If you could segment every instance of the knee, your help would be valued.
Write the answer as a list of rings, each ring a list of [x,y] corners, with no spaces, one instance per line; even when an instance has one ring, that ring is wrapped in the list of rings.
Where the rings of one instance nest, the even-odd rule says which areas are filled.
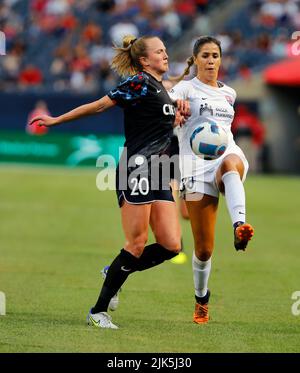
[[[126,243],[126,250],[136,257],[140,257],[142,253],[147,242],[147,236],[143,234],[135,237],[131,240]]]
[[[224,160],[223,160],[219,170],[220,176],[224,175],[225,173],[233,171],[238,173],[242,179],[242,177],[244,172],[244,165],[240,157],[234,154],[233,154],[224,158]]]
[[[233,171],[238,171],[237,168],[236,162],[234,162],[230,159],[227,159],[225,158],[222,163],[221,166],[221,175],[222,175],[228,172]]]
[[[198,259],[202,261],[205,261],[209,260],[212,255],[213,249],[213,245],[209,244],[202,243],[200,244],[196,244],[195,250],[195,254]]]
[[[170,246],[170,249],[168,246],[168,249],[176,254],[177,254],[181,251],[182,247],[181,246],[181,242],[174,242],[174,244]]]
[[[167,238],[165,237],[159,237],[157,236],[155,241],[164,247],[168,250],[177,254],[181,251],[181,239],[176,237],[172,238],[172,237]]]
[[[207,251],[209,250],[201,252],[200,253],[196,252],[196,255],[199,260],[203,261],[207,261],[211,258],[212,252],[213,251]]]
[[[224,194],[225,192],[225,188],[223,180],[223,175],[224,175],[229,172],[235,172],[239,174],[240,178],[241,179],[242,179],[244,171],[244,167],[242,161],[236,156],[231,156],[233,157],[227,156],[223,161],[220,167],[217,172],[217,176],[216,178],[218,186],[220,192]]]

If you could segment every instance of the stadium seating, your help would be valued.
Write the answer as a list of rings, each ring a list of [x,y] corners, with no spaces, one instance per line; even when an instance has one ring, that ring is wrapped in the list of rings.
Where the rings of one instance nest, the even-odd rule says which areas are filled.
[[[197,0],[135,1],[59,0],[33,0],[29,2],[18,0],[5,0],[0,6],[0,28],[5,33],[7,44],[7,56],[0,61],[1,92],[13,91],[93,93],[106,91],[116,84],[118,77],[108,69],[113,52],[111,47],[123,33],[132,32],[138,35],[150,34],[160,36],[172,51],[172,46],[180,51],[183,43],[182,36],[193,29],[199,19],[210,23],[210,15],[213,10],[230,5],[231,1],[218,0],[204,1]],[[212,31],[224,42],[224,54],[221,78],[225,81],[239,77],[247,79],[255,71],[263,69],[268,64],[288,56],[291,34],[299,25],[300,13],[298,0],[277,1],[259,0],[253,1],[245,0],[243,6],[232,12],[224,24],[218,24],[218,29]],[[20,79],[27,65],[34,65],[42,79]],[[171,60],[171,72],[178,61],[180,69],[187,56],[182,55],[181,61]]]

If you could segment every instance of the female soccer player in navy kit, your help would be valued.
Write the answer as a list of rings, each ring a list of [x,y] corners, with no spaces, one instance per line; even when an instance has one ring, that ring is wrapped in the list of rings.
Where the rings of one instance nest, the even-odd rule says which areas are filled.
[[[193,232],[195,249],[193,257],[193,272],[196,302],[193,320],[197,324],[205,323],[209,320],[208,305],[210,294],[208,283],[211,267],[211,258],[214,246],[214,235],[218,204],[219,192],[224,193],[228,209],[234,229],[234,243],[236,250],[244,250],[254,231],[251,225],[246,223],[245,193],[243,185],[248,169],[248,163],[243,152],[235,143],[230,129],[234,114],[233,106],[236,96],[235,90],[218,81],[218,72],[220,67],[222,54],[220,42],[216,39],[208,36],[199,38],[194,44],[193,55],[187,60],[188,65],[181,77],[174,79],[178,80],[189,74],[190,67],[195,64],[197,68],[197,77],[187,81],[181,81],[170,90],[170,94],[173,99],[189,100],[191,109],[191,115],[183,127],[178,128],[178,133],[180,152],[180,160],[182,183],[181,191],[186,202]],[[229,144],[224,154],[216,160],[207,160],[197,157],[193,152],[190,145],[190,137],[194,129],[203,122],[212,121],[223,127],[228,135]]]
[[[31,123],[36,122],[40,125],[51,126],[74,120],[87,115],[101,113],[115,105],[122,107],[124,111],[125,145],[117,170],[116,187],[118,202],[121,209],[122,224],[126,243],[109,267],[97,302],[91,309],[88,315],[88,322],[96,327],[118,329],[107,312],[110,300],[115,295],[131,273],[144,270],[150,268],[174,257],[180,250],[180,227],[176,207],[169,184],[171,180],[162,173],[163,163],[158,162],[158,157],[168,154],[176,112],[174,105],[162,83],[163,74],[168,70],[168,57],[164,44],[158,37],[146,36],[137,39],[131,36],[126,36],[123,40],[123,47],[116,48],[116,54],[112,62],[112,67],[117,71],[119,75],[128,77],[105,96],[97,101],[78,107],[73,110],[58,117],[42,116],[34,118]],[[184,115],[188,113],[188,103],[179,100],[177,104],[183,116],[177,115],[178,122],[184,123]],[[156,239],[156,243],[146,246],[149,224]]]

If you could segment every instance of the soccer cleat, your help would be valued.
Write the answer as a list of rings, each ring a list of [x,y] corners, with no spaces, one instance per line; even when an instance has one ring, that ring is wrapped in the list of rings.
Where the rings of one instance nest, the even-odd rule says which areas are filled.
[[[177,264],[184,264],[187,260],[187,255],[182,251],[177,254],[179,255],[177,255],[170,260],[172,262],[170,263]]]
[[[241,250],[245,251],[247,245],[249,240],[251,240],[251,239],[254,234],[254,230],[252,226],[250,224],[246,223],[241,223],[235,227],[234,232],[234,244],[235,248],[237,251]]]
[[[116,325],[112,323],[112,319],[110,315],[105,312],[101,312],[93,314],[91,312],[91,310],[90,310],[87,317],[87,321],[88,325],[97,326],[95,327],[103,328],[120,329]]]
[[[121,290],[121,287],[119,290],[111,299],[108,306],[109,310],[114,311],[116,310],[119,304],[119,298],[118,294]],[[109,268],[109,266],[105,266],[101,271],[102,276],[104,280],[105,280],[107,272]]]
[[[207,294],[202,298],[198,298],[199,302],[197,301],[195,305],[195,309],[194,313],[193,318],[194,323],[200,324],[207,323],[209,320],[208,304],[210,296],[210,292],[208,288]]]

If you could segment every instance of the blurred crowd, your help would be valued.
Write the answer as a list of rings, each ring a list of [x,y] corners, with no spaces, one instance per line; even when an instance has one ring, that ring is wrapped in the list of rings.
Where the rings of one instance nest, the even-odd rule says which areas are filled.
[[[244,6],[232,13],[221,29],[214,31],[214,25],[207,23],[203,17],[199,17],[198,27],[198,34],[212,34],[220,40],[222,45],[223,55],[219,78],[226,82],[236,78],[247,79],[251,79],[253,73],[260,71],[268,65],[281,59],[288,58],[293,56],[293,50],[292,45],[296,42],[292,38],[293,33],[300,29],[300,0],[245,0]],[[174,63],[172,67],[175,76],[179,74],[184,70],[185,63],[184,58]],[[195,40],[192,40],[189,49],[191,50]]]
[[[180,39],[185,32],[193,27],[200,19],[203,25],[208,24],[209,10],[222,2],[217,0],[145,0],[141,1],[127,0],[3,0],[0,4],[0,30],[4,32],[6,39],[6,56],[0,56],[0,87],[2,91],[47,90],[57,92],[71,91],[81,93],[94,93],[101,90],[107,91],[116,85],[118,77],[110,70],[110,62],[113,54],[112,43],[119,45],[124,34],[142,35],[147,34],[157,35],[163,39],[168,46],[177,45],[180,49]],[[289,55],[291,48],[291,32],[300,28],[300,0],[247,0],[244,7],[231,16],[217,36],[221,40],[224,53],[222,70],[220,78],[225,81],[239,76],[247,80],[255,70],[266,64]],[[187,56],[182,56],[181,61],[172,61],[170,73],[182,72],[182,67]],[[212,24],[206,32],[215,34]]]
[[[220,35],[226,57],[223,60],[223,67],[225,75],[233,76],[237,74],[246,79],[250,77],[252,72],[279,59],[290,57],[292,54],[292,45],[294,42],[292,35],[295,30],[300,30],[300,0],[251,0],[246,8],[238,13],[227,23],[224,34]]]

